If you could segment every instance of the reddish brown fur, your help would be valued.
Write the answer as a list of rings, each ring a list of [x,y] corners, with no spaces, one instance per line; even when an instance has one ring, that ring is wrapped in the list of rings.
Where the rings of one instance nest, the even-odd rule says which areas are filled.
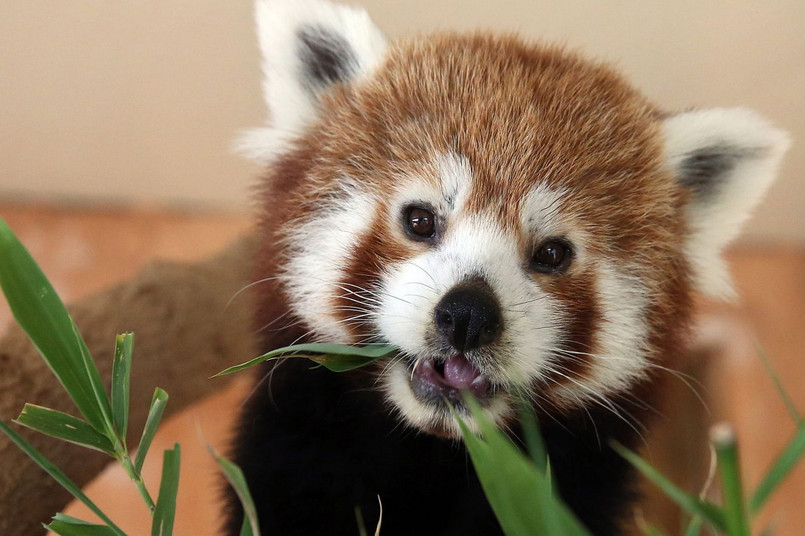
[[[679,350],[691,308],[688,268],[681,254],[685,230],[680,208],[685,197],[664,166],[659,127],[660,113],[610,68],[590,63],[560,48],[526,46],[512,37],[444,35],[397,45],[369,83],[338,87],[324,100],[321,118],[295,151],[274,167],[265,192],[263,230],[267,238],[260,263],[264,271],[259,276],[276,275],[275,267],[283,252],[273,242],[293,236],[295,223],[313,215],[322,199],[339,195],[337,178],[346,174],[387,200],[400,176],[428,171],[435,157],[451,152],[466,156],[472,168],[473,184],[467,211],[497,214],[504,227],[519,234],[521,200],[539,182],[570,194],[563,199],[563,213],[590,238],[587,248],[589,257],[611,259],[651,288],[649,313],[651,358],[667,362]],[[409,256],[419,248],[388,228],[383,206],[367,225],[368,231],[353,254],[344,284],[365,286],[376,280],[381,266]],[[601,317],[594,304],[594,276],[572,270],[561,279],[546,286],[569,310],[572,351],[595,353],[594,329]],[[564,363],[573,376],[583,375],[588,364],[577,359]],[[273,285],[267,288],[276,304]],[[529,238],[520,236],[524,249]],[[354,325],[353,334],[358,337],[361,331]]]
[[[333,299],[335,308],[342,320],[348,325],[354,339],[365,343],[366,331],[362,325],[363,320],[352,320],[356,315],[361,317],[361,312],[353,311],[358,305],[355,300],[366,302],[372,298],[366,291],[376,288],[384,266],[388,266],[392,262],[399,262],[411,256],[410,252],[411,248],[403,244],[395,244],[384,219],[376,217],[374,221],[370,223],[369,231],[364,236],[360,244],[356,247],[345,272],[346,276],[341,284],[342,293]]]
[[[561,349],[567,351],[546,376],[545,380],[548,384],[548,390],[554,384],[562,385],[571,384],[578,378],[586,373],[593,362],[591,356],[596,352],[595,335],[601,322],[601,313],[595,294],[595,279],[591,270],[571,278],[543,276],[541,282],[546,290],[561,301],[568,313],[567,323],[563,330],[563,336],[560,345]]]

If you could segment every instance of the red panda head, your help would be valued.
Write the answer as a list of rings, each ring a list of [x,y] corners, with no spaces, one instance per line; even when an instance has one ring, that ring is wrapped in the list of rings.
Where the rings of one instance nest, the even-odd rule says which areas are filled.
[[[444,34],[389,45],[364,12],[316,0],[294,1],[257,0],[258,31],[264,56],[265,93],[271,113],[270,125],[247,136],[246,150],[268,163],[264,223],[268,262],[275,262],[287,304],[315,340],[349,343],[385,342],[399,347],[399,355],[376,372],[389,401],[407,422],[430,432],[456,434],[446,401],[461,407],[460,390],[470,390],[498,422],[510,416],[515,397],[524,395],[548,413],[603,403],[645,381],[681,349],[693,290],[724,296],[731,289],[720,255],[769,185],[787,143],[785,135],[751,112],[740,109],[695,110],[678,114],[663,114],[614,71],[559,48],[525,43],[515,37]]]

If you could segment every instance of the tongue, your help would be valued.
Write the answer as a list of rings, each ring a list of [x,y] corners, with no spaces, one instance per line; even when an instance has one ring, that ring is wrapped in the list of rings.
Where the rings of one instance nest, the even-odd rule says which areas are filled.
[[[480,371],[469,362],[463,354],[457,354],[447,358],[444,365],[444,379],[447,384],[457,389],[468,389],[474,380],[480,376]]]

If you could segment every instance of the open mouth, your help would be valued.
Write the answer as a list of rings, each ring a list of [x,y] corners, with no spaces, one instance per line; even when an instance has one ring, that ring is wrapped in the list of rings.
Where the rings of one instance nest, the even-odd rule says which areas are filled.
[[[444,359],[434,359],[428,358],[422,359],[412,365],[411,386],[414,393],[420,400],[435,404],[441,404],[445,400],[457,405],[462,405],[463,400],[461,392],[466,391],[483,403],[491,395],[491,385],[489,379],[463,354],[459,353],[451,355]]]

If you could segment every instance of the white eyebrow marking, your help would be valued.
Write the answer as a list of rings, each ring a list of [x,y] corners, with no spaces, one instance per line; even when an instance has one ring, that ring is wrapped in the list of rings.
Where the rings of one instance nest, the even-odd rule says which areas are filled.
[[[436,169],[442,185],[442,195],[449,211],[460,209],[464,203],[472,181],[472,170],[468,159],[464,156],[451,151],[437,158],[436,163]]]
[[[568,195],[564,189],[555,190],[543,184],[539,184],[526,195],[521,206],[521,225],[526,229],[544,236],[560,236],[565,228],[561,225],[561,211],[563,199]]]

